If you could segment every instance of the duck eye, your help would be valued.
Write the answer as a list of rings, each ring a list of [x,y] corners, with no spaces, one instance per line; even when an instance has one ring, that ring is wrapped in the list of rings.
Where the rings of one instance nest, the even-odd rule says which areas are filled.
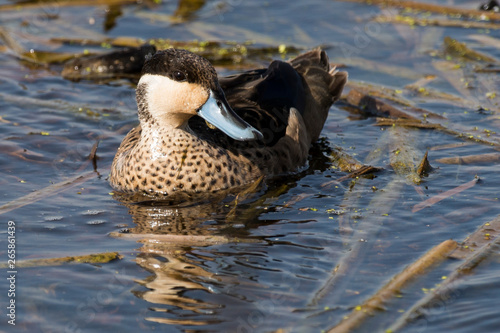
[[[182,82],[180,81],[185,81],[186,79],[186,74],[180,71],[174,71],[173,76],[173,78],[177,81]]]

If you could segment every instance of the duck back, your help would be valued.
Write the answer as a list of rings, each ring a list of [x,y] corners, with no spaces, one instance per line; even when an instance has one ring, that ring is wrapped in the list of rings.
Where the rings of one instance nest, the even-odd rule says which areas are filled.
[[[222,78],[219,81],[226,94],[227,100],[236,113],[264,135],[263,144],[267,146],[274,146],[286,133],[291,108],[295,108],[301,115],[307,128],[308,144],[317,140],[325,122],[331,105],[340,98],[344,86],[347,81],[347,73],[337,71],[330,66],[328,58],[324,50],[316,49],[298,56],[287,62],[276,60],[272,62],[268,68],[254,70]]]

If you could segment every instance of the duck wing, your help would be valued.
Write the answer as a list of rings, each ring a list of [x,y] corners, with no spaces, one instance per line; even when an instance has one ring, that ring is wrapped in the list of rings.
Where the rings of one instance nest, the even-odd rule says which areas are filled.
[[[341,97],[341,94],[348,78],[347,72],[338,71],[334,66],[330,66],[329,59],[325,51],[318,48],[302,54],[289,61],[298,74],[303,78],[303,84],[306,91],[305,95],[306,103],[305,101],[306,108],[301,113],[307,129],[311,142],[317,141],[328,115],[331,105]]]
[[[325,122],[331,105],[339,99],[344,86],[347,81],[347,73],[338,71],[330,66],[327,54],[319,48],[302,54],[287,62],[276,60],[271,63],[268,68],[257,69],[225,77],[219,78],[219,83],[224,91],[229,104],[238,115],[264,135],[264,140],[245,142],[237,142],[227,136],[217,129],[211,131],[202,119],[196,116],[189,121],[189,126],[200,136],[217,142],[226,147],[263,145],[270,147],[275,145],[286,133],[290,111],[293,106],[301,114],[307,129],[309,143],[317,140]]]
[[[277,60],[271,63],[268,68],[254,70],[218,79],[220,84],[225,93],[229,104],[237,114],[264,135],[263,143],[267,146],[273,146],[285,135],[289,116],[290,108],[294,107],[302,113],[305,109],[305,92],[302,78],[289,63]]]

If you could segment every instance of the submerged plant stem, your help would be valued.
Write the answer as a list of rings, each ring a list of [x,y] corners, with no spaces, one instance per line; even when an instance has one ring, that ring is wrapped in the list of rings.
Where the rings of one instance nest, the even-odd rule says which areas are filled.
[[[93,171],[88,171],[73,177],[69,179],[46,187],[19,198],[0,206],[0,215],[25,206],[67,190],[92,178],[96,176],[96,173]]]
[[[351,247],[348,253],[340,260],[332,271],[329,277],[322,286],[315,294],[310,302],[312,304],[319,304],[323,299],[323,303],[329,296],[328,303],[330,304],[335,302],[334,297],[339,297],[339,294],[331,295],[333,290],[338,291],[342,290],[346,281],[350,276],[349,272],[354,272],[361,263],[363,258],[367,253],[368,249],[371,245],[366,239],[375,239],[381,224],[380,219],[386,219],[393,206],[397,203],[404,184],[399,177],[394,177],[392,181],[376,196],[372,200],[366,210],[372,212],[372,218],[369,225],[364,225],[362,229],[359,225],[350,238]]]
[[[236,243],[252,243],[259,242],[258,240],[248,239],[232,238],[223,236],[211,235],[186,235],[164,234],[152,234],[130,233],[111,232],[109,236],[116,238],[120,238],[137,241],[144,243],[149,243],[153,244],[162,243],[168,243],[174,246],[207,246],[219,244]]]
[[[350,172],[348,173],[355,172],[365,166],[356,159],[338,147],[334,147],[331,153],[332,160],[334,165],[339,168],[343,172]]]
[[[462,243],[450,256],[456,259],[466,259],[471,257],[477,252],[482,250],[485,246],[493,242],[497,242],[500,238],[500,216],[497,216],[496,218],[484,224],[480,227],[473,233],[466,238]]]
[[[446,164],[467,164],[490,163],[498,163],[500,160],[500,153],[488,153],[484,154],[463,156],[461,156],[443,158],[436,160],[436,162]]]
[[[452,240],[446,240],[430,250],[416,261],[406,267],[403,271],[392,278],[385,286],[378,290],[378,292],[355,309],[347,317],[334,327],[327,331],[330,333],[350,332],[361,324],[366,319],[385,306],[384,304],[399,293],[401,289],[418,276],[424,274],[433,266],[438,264],[446,259],[447,255],[457,247],[457,243]]]
[[[412,210],[413,213],[417,212],[423,209],[431,206],[443,200],[459,193],[474,186],[480,179],[477,177],[472,180],[468,182],[457,187],[442,193],[436,195],[420,203],[415,205]]]
[[[421,313],[423,309],[433,304],[437,301],[440,304],[451,302],[456,296],[457,281],[465,275],[469,273],[491,254],[500,251],[500,216],[497,216],[495,219],[483,225],[475,232],[471,235],[456,249],[450,255],[450,257],[460,259],[466,259],[463,263],[456,268],[450,276],[449,276],[430,293],[420,300],[409,309],[391,325],[387,331],[395,332],[403,328]]]
[[[387,129],[391,136],[389,156],[390,156],[390,164],[397,175],[405,179],[408,184],[412,184],[419,185],[421,182],[421,178],[417,171],[420,156],[423,156],[416,146],[417,140],[415,133],[416,130],[410,131],[406,128],[398,126],[394,126]]]

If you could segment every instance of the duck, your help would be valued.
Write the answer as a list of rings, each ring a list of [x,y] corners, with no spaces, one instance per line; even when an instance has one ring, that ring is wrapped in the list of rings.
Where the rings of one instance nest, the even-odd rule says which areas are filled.
[[[331,66],[326,52],[319,48],[308,51],[288,61],[274,60],[269,66],[219,78],[215,69],[208,60],[187,50],[170,48],[146,57],[136,89],[139,124],[125,136],[114,157],[109,178],[110,185],[116,192],[164,198],[180,193],[188,195],[211,193],[248,186],[266,178],[297,172],[306,165],[310,147],[319,137],[332,104],[338,100],[347,81],[348,74]]]

